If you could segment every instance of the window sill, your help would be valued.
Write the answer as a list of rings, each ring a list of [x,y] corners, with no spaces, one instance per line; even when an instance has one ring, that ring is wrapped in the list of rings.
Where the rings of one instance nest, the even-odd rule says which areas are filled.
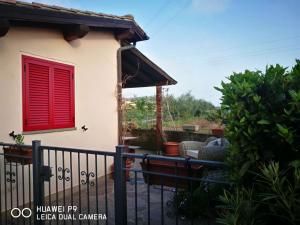
[[[25,135],[37,134],[52,133],[57,132],[72,131],[77,130],[77,127],[72,127],[74,128],[66,128],[54,129],[46,130],[30,131],[23,131],[22,134]]]

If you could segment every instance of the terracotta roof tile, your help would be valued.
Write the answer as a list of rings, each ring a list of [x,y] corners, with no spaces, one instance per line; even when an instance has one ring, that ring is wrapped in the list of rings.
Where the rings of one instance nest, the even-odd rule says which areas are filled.
[[[36,8],[49,10],[60,11],[70,13],[80,14],[83,15],[101,17],[117,19],[134,21],[134,17],[131,15],[120,16],[109,14],[102,13],[98,12],[95,12],[87,10],[80,10],[72,8],[68,8],[55,5],[50,5],[42,3],[34,2],[30,3],[21,1],[11,0],[0,0],[0,2],[8,3],[9,4],[13,4],[26,7]]]
[[[96,12],[85,10],[80,10],[72,8],[67,8],[55,5],[49,5],[41,3],[34,2],[30,3],[26,2],[11,0],[0,0],[0,4],[4,4],[13,5],[20,8],[37,9],[42,10],[46,10],[56,12],[71,14],[75,16],[86,16],[90,17],[117,20],[121,20],[125,22],[129,22],[135,27],[134,29],[136,30],[136,34],[141,37],[142,40],[146,40],[149,38],[148,37],[141,27],[137,24],[133,16],[131,15],[117,16],[115,15]]]

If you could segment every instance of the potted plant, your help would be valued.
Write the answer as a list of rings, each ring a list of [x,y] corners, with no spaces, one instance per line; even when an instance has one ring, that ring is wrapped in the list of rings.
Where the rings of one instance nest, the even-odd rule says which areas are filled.
[[[165,149],[164,154],[164,155],[169,156],[179,156],[180,154],[179,147],[179,143],[177,142],[170,142],[168,141],[163,143]]]
[[[216,128],[212,128],[211,131],[212,131],[212,135],[216,137],[223,137],[224,135],[224,129],[222,127],[218,127]]]
[[[32,148],[23,146],[24,144],[24,136],[21,134],[14,135],[14,133],[11,133],[10,136],[12,136],[14,139],[16,143],[16,145],[5,147],[3,147],[5,158],[8,162],[11,162],[20,163],[23,165],[33,164],[32,163]]]
[[[179,143],[177,142],[172,141],[168,141],[167,138],[166,134],[163,131],[162,135],[164,150],[164,155],[169,156],[180,156]]]
[[[214,122],[216,123],[216,127],[212,128],[211,131],[213,136],[218,137],[219,137],[219,138],[224,136],[224,129],[222,125],[221,112],[220,108],[219,110],[217,110],[213,112],[212,113],[209,117],[209,120]]]

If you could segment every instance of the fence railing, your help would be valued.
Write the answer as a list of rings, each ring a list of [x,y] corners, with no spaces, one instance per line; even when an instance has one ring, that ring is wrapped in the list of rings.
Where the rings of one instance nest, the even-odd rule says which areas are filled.
[[[223,162],[203,160],[197,160],[189,158],[175,157],[169,157],[158,155],[141,154],[123,153],[122,155],[117,153],[116,157],[123,156],[123,171],[131,173],[129,178],[130,182],[133,186],[129,192],[133,192],[133,198],[127,200],[127,205],[135,205],[127,211],[130,218],[131,224],[194,224],[209,224],[213,222],[214,218],[207,218],[205,219],[197,217],[201,214],[200,210],[188,211],[198,207],[193,199],[196,191],[205,192],[207,196],[207,207],[211,207],[213,199],[210,198],[210,192],[211,186],[217,185],[224,185],[227,187],[231,184],[227,181],[226,174],[226,166]],[[140,168],[136,162],[134,167],[124,166],[128,160],[139,160]],[[142,188],[138,188],[140,184],[139,174],[143,177],[144,183]],[[143,212],[139,211],[142,205],[146,206]],[[130,188],[129,184],[122,187]]]
[[[155,155],[127,153],[128,146],[116,146],[116,152],[44,146],[38,141],[34,141],[31,147],[0,143],[0,224],[78,224],[113,224],[117,225],[134,224],[194,224],[206,222],[210,223],[212,219],[199,218],[194,211],[188,212],[193,206],[193,200],[195,193],[200,191],[207,194],[207,207],[211,206],[213,200],[209,198],[210,186],[214,184],[228,185],[227,181],[220,174],[226,170],[225,164],[221,162],[198,160],[188,158],[170,157]],[[71,206],[70,217],[61,217],[59,212],[53,213],[57,219],[41,219],[45,213],[36,207],[45,207],[60,206]],[[78,220],[79,215],[92,215],[90,214],[104,215],[105,218],[100,218],[92,220]],[[18,215],[18,211],[12,212],[13,208],[19,208],[24,215]],[[32,210],[33,216],[28,216]],[[67,214],[66,210],[63,214]]]
[[[16,145],[10,144],[0,143],[0,210],[0,224],[6,225],[16,223],[16,220],[21,224],[31,224],[34,222],[30,219],[27,219],[24,217],[16,219],[11,216],[10,210],[21,205],[20,209],[26,208],[33,209],[33,205],[31,200],[33,197],[33,187],[32,178],[33,174],[32,165],[32,157],[27,155],[24,153],[23,155],[17,154],[21,147]],[[29,149],[33,147],[32,146],[21,146],[25,149]],[[27,209],[27,214],[29,213]]]

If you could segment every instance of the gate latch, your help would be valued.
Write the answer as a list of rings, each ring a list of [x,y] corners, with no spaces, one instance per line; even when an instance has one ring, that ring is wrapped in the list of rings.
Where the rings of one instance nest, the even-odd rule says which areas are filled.
[[[51,177],[53,176],[52,172],[52,168],[49,166],[42,166],[40,169],[40,175],[44,181],[48,181],[49,182]]]

